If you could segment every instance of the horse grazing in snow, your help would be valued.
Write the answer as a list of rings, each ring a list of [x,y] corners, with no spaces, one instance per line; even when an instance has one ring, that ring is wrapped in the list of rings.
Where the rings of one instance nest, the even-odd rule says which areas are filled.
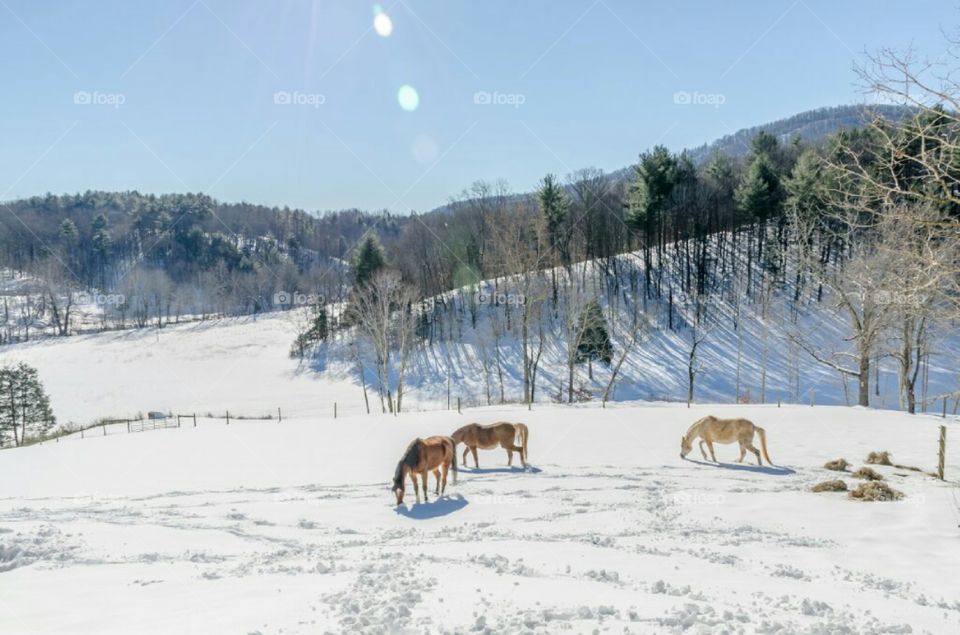
[[[418,473],[421,478],[425,502],[428,502],[428,472],[433,471],[437,482],[436,495],[441,495],[446,489],[448,471],[452,465],[453,480],[456,484],[457,474],[456,449],[455,442],[450,437],[440,436],[432,436],[424,439],[418,438],[410,443],[396,467],[393,482],[393,488],[398,506],[403,503],[406,477],[409,476],[414,485],[418,504],[420,500],[420,493],[417,478]]]
[[[714,462],[718,462],[714,454],[713,443],[729,444],[735,442],[739,443],[740,449],[740,457],[737,461],[742,463],[747,449],[755,454],[758,461],[758,465],[762,465],[760,452],[753,445],[754,432],[758,433],[764,458],[772,465],[767,450],[765,430],[743,418],[729,419],[720,419],[713,416],[706,416],[692,424],[681,440],[681,458],[685,458],[692,449],[692,443],[695,438],[700,437],[699,446],[704,459],[708,458],[704,448],[705,442],[710,452],[710,457]]]
[[[499,446],[505,449],[508,454],[508,465],[512,465],[513,452],[519,452],[522,465],[526,467],[529,430],[525,424],[518,423],[499,422],[487,425],[472,423],[458,429],[451,436],[456,443],[462,443],[466,446],[463,455],[463,465],[467,464],[468,452],[472,452],[475,463],[475,467],[479,468],[477,449],[494,449]],[[519,438],[520,446],[515,443]]]

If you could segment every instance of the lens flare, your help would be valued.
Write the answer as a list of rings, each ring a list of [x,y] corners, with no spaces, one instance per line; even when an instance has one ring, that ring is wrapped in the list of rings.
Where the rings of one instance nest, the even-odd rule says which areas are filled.
[[[416,111],[419,105],[419,97],[417,92],[411,85],[403,85],[398,89],[397,98],[399,105],[404,111],[411,112]]]
[[[439,148],[437,143],[431,136],[422,134],[414,139],[411,149],[411,154],[418,163],[425,164],[433,163],[437,158],[439,154]]]
[[[391,18],[385,13],[376,13],[374,18],[373,25],[375,32],[381,37],[385,38],[390,36],[393,30],[393,26]]]

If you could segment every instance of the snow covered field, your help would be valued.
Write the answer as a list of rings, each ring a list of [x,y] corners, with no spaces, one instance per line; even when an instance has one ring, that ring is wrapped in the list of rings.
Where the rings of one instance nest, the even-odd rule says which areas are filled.
[[[820,466],[841,455],[859,467],[869,450],[889,450],[895,462],[933,469],[939,418],[841,407],[694,406],[634,403],[609,408],[540,406],[532,410],[497,408],[388,416],[231,423],[78,439],[0,452],[0,633],[67,633],[574,632],[955,633],[960,631],[960,518],[956,485],[891,467],[876,467],[907,498],[891,503],[857,503],[840,494],[812,494],[811,484],[837,476]],[[450,432],[467,421],[526,421],[530,427],[530,470],[507,469],[505,451],[481,452],[481,470],[464,469],[446,498],[397,510],[388,483],[405,444],[414,436]],[[719,466],[680,459],[678,438],[691,422],[708,413],[746,416],[766,428],[775,468],[734,464],[736,448],[718,445]],[[948,477],[960,476],[960,423],[950,421]]]
[[[153,410],[204,414],[265,415],[282,406],[284,418],[330,417],[336,400],[340,414],[365,412],[362,390],[345,348],[354,338],[346,335],[308,360],[291,359],[287,353],[303,321],[294,310],[244,317],[174,325],[161,329],[139,329],[43,339],[0,348],[0,363],[22,360],[37,368],[46,387],[58,422],[87,424],[101,418],[126,418]],[[453,401],[460,395],[466,403],[485,403],[485,384],[475,345],[438,342],[432,350],[415,354],[405,388],[404,409],[445,409],[449,367]],[[658,329],[628,356],[612,398],[616,400],[686,400],[686,333]],[[725,332],[703,343],[703,370],[697,381],[696,399],[705,402],[732,402],[735,391],[736,336]],[[802,358],[799,403],[842,404],[846,401],[839,375],[806,357]],[[791,401],[791,354],[784,334],[774,329],[771,334],[770,366],[767,381],[767,402]],[[960,339],[953,335],[942,342],[942,354],[933,357],[929,374],[931,396],[956,391],[957,382],[956,357],[960,352]],[[537,399],[548,402],[566,376],[563,346],[558,337],[548,341],[539,373]],[[741,390],[758,402],[761,392],[760,339],[745,341]],[[518,401],[522,393],[522,360],[518,341],[503,341],[506,398]],[[894,365],[888,359],[880,375],[879,395],[871,395],[874,405],[897,408],[897,386]],[[825,314],[818,314],[818,330],[825,348],[841,346],[845,332]],[[603,393],[610,371],[597,363],[594,382],[587,381],[585,368],[578,368],[578,381],[585,381],[597,399]],[[368,366],[367,381],[372,410],[378,410],[374,373]],[[939,413],[942,404],[937,400],[930,409]],[[753,330],[759,328],[755,321],[745,318]],[[952,398],[948,409],[953,412],[956,406]],[[851,382],[852,400],[857,397]]]

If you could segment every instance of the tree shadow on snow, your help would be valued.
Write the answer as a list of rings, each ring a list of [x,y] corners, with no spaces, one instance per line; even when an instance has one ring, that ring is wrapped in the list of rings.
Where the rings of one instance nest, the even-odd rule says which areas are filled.
[[[445,516],[463,508],[469,503],[461,494],[455,494],[451,496],[445,495],[439,498],[435,498],[426,503],[415,503],[408,507],[404,505],[396,508],[396,512],[400,515],[413,519],[420,520]]]
[[[540,468],[529,466],[526,468],[513,466],[496,468],[469,468],[462,466],[458,467],[458,472],[478,474],[512,473],[531,473],[535,474],[543,472]]]
[[[684,458],[683,460],[700,465],[708,466],[737,471],[745,471],[772,475],[781,476],[791,475],[797,473],[792,469],[787,467],[775,466],[764,466],[735,463],[715,463],[688,458]]]

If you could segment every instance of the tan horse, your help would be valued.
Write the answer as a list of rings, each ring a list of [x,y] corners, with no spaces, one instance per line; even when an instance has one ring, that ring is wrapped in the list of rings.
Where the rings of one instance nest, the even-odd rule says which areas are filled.
[[[737,442],[740,447],[740,457],[737,461],[742,463],[747,450],[753,452],[757,457],[758,465],[762,465],[760,452],[752,445],[755,431],[759,436],[764,458],[772,465],[767,450],[765,430],[743,418],[729,419],[721,419],[711,416],[706,416],[692,424],[681,440],[681,458],[685,458],[692,449],[692,443],[695,438],[700,437],[699,446],[704,459],[708,459],[703,447],[705,442],[713,461],[718,462],[715,456],[713,443],[727,444]]]
[[[406,478],[408,474],[414,485],[418,504],[421,500],[417,479],[419,473],[423,485],[424,501],[428,503],[428,472],[432,471],[437,481],[436,495],[440,495],[446,490],[448,470],[452,465],[454,484],[457,479],[456,447],[452,438],[443,436],[432,436],[424,439],[418,438],[411,442],[397,465],[393,481],[393,488],[398,506],[403,503]]]
[[[529,430],[525,424],[519,423],[498,422],[487,425],[472,423],[458,429],[451,436],[456,443],[462,443],[466,446],[463,455],[463,465],[467,464],[468,452],[472,452],[475,463],[475,467],[479,467],[477,449],[494,449],[499,446],[505,449],[508,454],[508,465],[512,465],[513,452],[519,452],[522,465],[526,467]],[[518,438],[520,442],[519,446],[514,443]]]

